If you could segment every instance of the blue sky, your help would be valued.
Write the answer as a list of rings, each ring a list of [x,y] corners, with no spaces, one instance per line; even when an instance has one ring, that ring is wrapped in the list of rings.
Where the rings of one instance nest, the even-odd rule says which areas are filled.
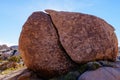
[[[116,32],[119,42],[120,42],[120,9],[119,11],[120,5],[120,0],[1,0],[0,5],[0,44],[3,44],[14,45],[18,44],[18,41],[21,30],[23,25],[27,19],[32,13],[32,12],[37,11],[44,11],[44,9],[49,9],[60,10],[67,11],[80,12],[94,15],[104,19],[105,20],[115,28],[116,29],[115,33]]]

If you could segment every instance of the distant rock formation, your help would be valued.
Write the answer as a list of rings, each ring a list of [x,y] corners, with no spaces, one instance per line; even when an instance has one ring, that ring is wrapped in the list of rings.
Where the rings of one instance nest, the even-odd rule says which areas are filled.
[[[7,59],[8,59],[8,57],[14,56],[18,56],[20,54],[18,50],[18,46],[17,45],[8,47],[7,45],[1,45],[0,48],[0,59],[4,60]]]
[[[14,45],[9,47],[12,49],[17,50],[18,49],[18,45]]]
[[[47,75],[47,78],[53,77],[64,74],[64,73],[68,72],[73,69],[76,69],[77,65],[91,61],[100,60],[106,60],[115,61],[117,56],[118,50],[118,42],[116,36],[114,32],[114,28],[109,24],[103,20],[97,17],[91,15],[79,13],[71,12],[66,12],[60,11],[60,12],[52,10],[46,10],[47,14],[43,12],[34,12],[28,19],[24,25],[19,39],[19,50],[21,54],[24,61],[28,68],[40,74],[40,76],[45,78]]]
[[[0,50],[6,49],[10,48],[5,44],[1,45],[0,46]]]

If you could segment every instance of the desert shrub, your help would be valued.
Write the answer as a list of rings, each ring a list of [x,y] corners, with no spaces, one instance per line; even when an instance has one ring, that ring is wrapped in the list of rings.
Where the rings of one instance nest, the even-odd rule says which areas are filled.
[[[70,71],[72,72],[68,72],[67,74],[59,76],[60,77],[56,77],[48,80],[77,80],[77,79],[80,74],[78,71]]]
[[[98,68],[102,66],[97,62],[89,62],[85,64],[83,64],[81,65],[78,70],[80,74],[82,74],[87,71],[99,69]]]
[[[5,62],[0,65],[0,70],[2,70],[2,71],[7,69],[10,68],[17,68],[19,66],[18,63],[14,62]]]
[[[87,64],[82,64],[79,68],[78,70],[80,74],[84,73],[87,69],[88,68]]]
[[[3,62],[5,63],[1,63],[0,66],[0,70],[4,70],[8,68],[7,67],[8,62]]]
[[[93,61],[95,62],[90,62],[86,65],[88,65],[88,70],[95,70],[101,67],[102,66],[99,62]]]
[[[0,59],[0,63],[4,62],[2,61],[4,60]]]
[[[18,69],[25,67],[25,66],[22,65],[16,62],[5,62],[1,64],[0,67],[0,75],[3,74],[5,74]]]
[[[7,74],[16,69],[12,67],[10,68],[8,68],[1,72],[0,74],[5,75],[3,74]]]
[[[13,62],[20,62],[21,58],[21,56],[13,56],[9,58],[8,61]]]
[[[78,71],[73,71],[75,72],[70,72],[66,75],[64,76],[64,80],[77,80],[77,79],[80,74]]]

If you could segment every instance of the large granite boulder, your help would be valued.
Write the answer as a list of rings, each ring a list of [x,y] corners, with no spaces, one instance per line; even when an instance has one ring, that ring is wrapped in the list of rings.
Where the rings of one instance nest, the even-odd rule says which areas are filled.
[[[64,48],[69,56],[71,57],[71,59],[77,63],[81,63],[96,60],[110,60],[114,61],[116,58],[118,51],[118,42],[116,36],[114,32],[114,28],[109,24],[102,19],[99,18],[92,15],[85,14],[72,12],[66,12],[60,11],[60,12],[52,10],[45,10],[51,17],[52,21],[56,28],[57,29],[60,40],[61,43]]]
[[[19,50],[25,63],[28,68],[38,73],[41,77],[48,78],[52,77],[66,73],[73,69],[76,69],[77,65],[77,63],[79,64],[91,61],[98,60],[109,60],[114,61],[116,58],[118,50],[118,44],[116,36],[114,32],[114,28],[103,20],[97,17],[91,15],[79,13],[69,12],[61,12],[50,10],[46,10],[47,13],[41,12],[34,12],[28,19],[24,25],[20,36],[19,43]]]
[[[82,74],[78,79],[79,80],[120,80],[120,68],[104,67],[102,67],[94,71],[88,71]]]
[[[60,42],[59,41],[58,35],[56,29],[55,29],[49,16],[43,12],[34,12],[28,19],[24,25],[20,36],[19,43],[19,50],[25,63],[28,68],[34,71],[39,73],[41,77],[48,78],[59,75],[63,74],[67,72],[73,68],[77,64],[74,64],[65,51],[62,46]]]

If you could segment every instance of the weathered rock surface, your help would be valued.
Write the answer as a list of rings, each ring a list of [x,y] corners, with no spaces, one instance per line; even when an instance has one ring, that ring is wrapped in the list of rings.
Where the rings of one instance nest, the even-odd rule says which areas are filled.
[[[25,63],[28,68],[34,71],[39,73],[41,77],[47,78],[63,74],[67,72],[73,68],[73,66],[76,66],[69,58],[67,55],[67,54],[62,47],[59,41],[59,39],[55,28],[54,27],[50,18],[49,15],[46,14],[42,12],[35,12],[29,17],[27,21],[24,25],[20,36],[19,43],[19,50]]]
[[[69,56],[70,56],[72,60],[78,63],[86,62],[96,60],[110,60],[114,61],[116,58],[118,51],[118,42],[116,36],[114,32],[114,28],[106,22],[103,20],[97,17],[91,15],[79,13],[69,12],[64,12],[62,11],[60,12],[52,10],[45,10],[51,17],[54,24],[58,32],[60,39],[60,41],[62,45],[66,51]]]
[[[88,71],[84,73],[80,76],[78,80],[120,80],[120,68],[104,67],[100,68],[94,71]]]

